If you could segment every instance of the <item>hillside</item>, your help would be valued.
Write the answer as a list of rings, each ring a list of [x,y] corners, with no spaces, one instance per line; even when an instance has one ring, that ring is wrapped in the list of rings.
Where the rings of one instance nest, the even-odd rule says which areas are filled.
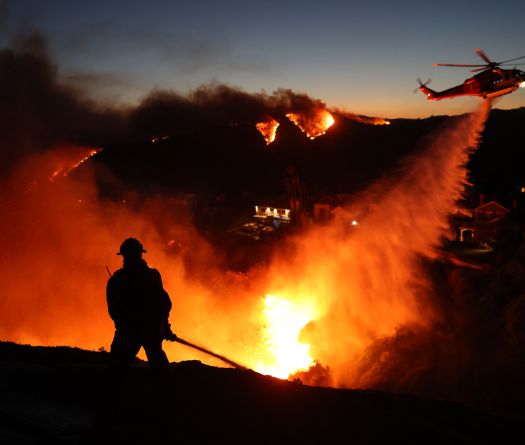
[[[348,443],[361,444],[384,443],[506,443],[521,428],[518,420],[500,417],[451,402],[421,399],[407,395],[373,391],[331,389],[305,386],[298,382],[287,382],[253,372],[206,366],[198,362],[172,363],[166,380],[153,379],[150,368],[140,363],[134,366],[123,384],[123,391],[117,406],[105,408],[115,413],[110,435],[118,443],[143,441],[147,443],[193,443],[197,442],[234,443]],[[46,348],[0,343],[0,378],[2,395],[0,425],[0,443],[5,444],[20,444],[43,443],[64,444],[101,442],[108,439],[108,435],[101,436],[92,429],[97,406],[100,408],[103,395],[106,353],[66,348]]]
[[[400,160],[408,155],[417,153],[438,132],[458,117],[439,116],[422,119],[395,119],[388,125],[372,125],[356,122],[341,115],[336,115],[336,124],[323,136],[310,140],[283,115],[280,119],[275,142],[268,146],[252,123],[216,126],[211,125],[195,130],[175,133],[155,143],[148,141],[111,145],[93,159],[99,169],[99,180],[106,191],[115,193],[115,177],[122,181],[124,188],[145,191],[169,188],[197,193],[238,195],[244,193],[273,196],[285,193],[283,183],[289,165],[294,165],[301,179],[313,192],[336,193],[353,193],[362,189],[378,178],[396,169]],[[525,108],[511,110],[492,110],[478,150],[472,157],[469,167],[473,184],[484,193],[510,193],[525,180],[519,166],[525,157],[519,128],[525,117]]]

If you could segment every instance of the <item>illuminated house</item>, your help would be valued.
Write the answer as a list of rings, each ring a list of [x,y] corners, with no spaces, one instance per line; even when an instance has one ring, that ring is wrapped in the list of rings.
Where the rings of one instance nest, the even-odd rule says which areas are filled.
[[[263,220],[278,220],[284,222],[290,222],[291,220],[290,209],[255,205],[255,213],[254,217]]]
[[[263,206],[255,205],[255,214],[253,215],[253,219],[239,226],[231,230],[228,232],[258,240],[265,237],[279,228],[284,223],[286,224],[291,222],[291,211],[290,209],[267,206]]]
[[[510,226],[516,226],[516,223],[508,217],[510,210],[495,201],[491,201],[473,209],[468,209],[458,208],[453,218],[453,222],[457,232],[457,240],[461,242],[470,242],[485,243],[493,241],[497,239],[500,232],[506,229]]]

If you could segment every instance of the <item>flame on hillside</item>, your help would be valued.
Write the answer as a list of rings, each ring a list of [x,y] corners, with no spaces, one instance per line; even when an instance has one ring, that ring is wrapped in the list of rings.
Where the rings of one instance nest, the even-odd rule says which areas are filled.
[[[256,126],[257,129],[261,134],[265,140],[267,145],[269,145],[275,141],[277,129],[279,126],[279,122],[272,118],[266,121],[257,123]]]
[[[68,174],[90,158],[100,152],[103,148],[83,147],[67,147],[60,151],[62,155],[59,160],[57,167],[48,179],[53,182],[60,177],[66,177]]]
[[[292,113],[285,114],[287,115],[285,116],[297,126],[312,140],[326,133],[329,128],[334,124],[335,120],[331,113],[324,109],[313,113],[304,114]]]
[[[374,125],[389,125],[392,123],[388,120],[383,118],[363,118],[363,120],[366,124],[367,123]]]

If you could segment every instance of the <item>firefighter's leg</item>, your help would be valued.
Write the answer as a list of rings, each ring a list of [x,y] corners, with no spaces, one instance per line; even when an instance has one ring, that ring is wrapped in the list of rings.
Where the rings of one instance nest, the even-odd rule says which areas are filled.
[[[100,436],[102,442],[111,440],[113,427],[118,424],[118,418],[119,408],[125,387],[127,373],[133,360],[140,349],[141,345],[138,336],[130,333],[117,330],[114,337],[111,347],[107,373],[101,388],[100,402],[95,414],[95,429]]]
[[[154,335],[150,335],[145,341],[143,345],[149,364],[154,368],[167,368],[169,364],[169,361],[165,353],[162,348],[162,336],[155,333]]]
[[[140,349],[141,345],[140,338],[136,333],[123,331],[124,330],[116,330],[110,351],[110,367],[116,369],[125,369],[129,368]]]

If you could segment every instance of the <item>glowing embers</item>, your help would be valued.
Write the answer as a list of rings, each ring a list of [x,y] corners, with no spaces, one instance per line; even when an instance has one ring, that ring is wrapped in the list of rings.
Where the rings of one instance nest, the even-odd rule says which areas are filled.
[[[285,379],[292,373],[302,370],[306,370],[315,363],[309,353],[310,345],[299,341],[300,332],[308,323],[314,319],[314,307],[298,306],[287,300],[271,295],[265,295],[263,314],[266,322],[265,329],[265,343],[266,349],[270,354],[268,360],[256,366],[256,370],[261,373]]]
[[[73,170],[103,149],[101,148],[69,147],[56,152],[60,154],[58,162],[58,166],[50,177],[48,178],[51,183],[59,177],[65,177]]]
[[[151,140],[152,143],[157,143],[163,141],[164,141],[170,138],[170,136],[156,136],[158,137],[153,137]]]
[[[321,110],[311,114],[303,114],[289,113],[285,115],[306,134],[312,140],[319,136],[323,135],[333,125],[335,121],[332,115],[327,110]]]
[[[519,87],[524,88],[525,88],[525,81],[524,81],[520,83],[519,86]]]
[[[275,141],[277,129],[279,125],[279,122],[271,118],[270,120],[262,122],[256,124],[256,127],[263,137],[268,145]]]

